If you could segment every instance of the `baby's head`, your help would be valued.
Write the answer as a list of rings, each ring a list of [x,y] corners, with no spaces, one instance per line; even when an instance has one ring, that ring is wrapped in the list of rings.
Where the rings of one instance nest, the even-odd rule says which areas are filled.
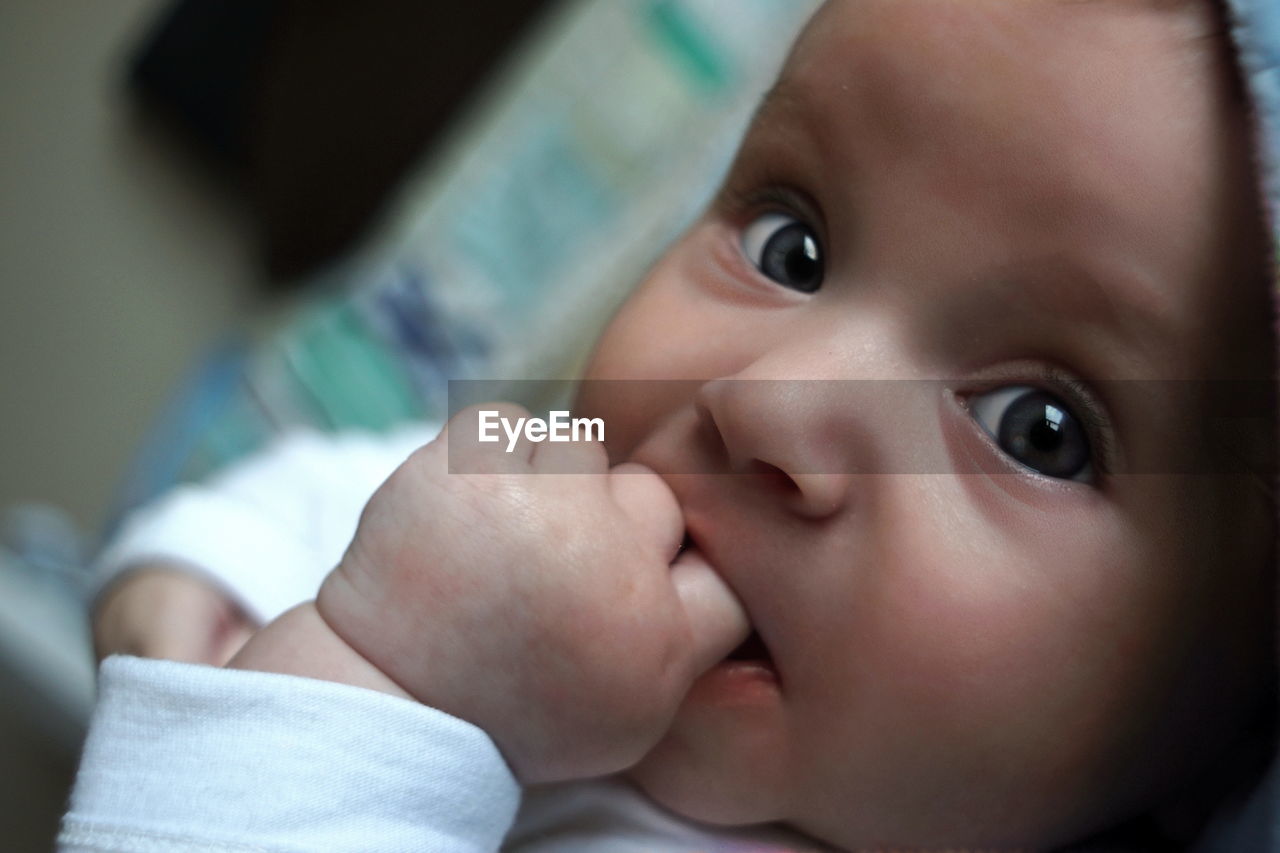
[[[1257,714],[1269,696],[1273,613],[1270,402],[1239,447],[1254,448],[1253,473],[1225,472],[1200,428],[1221,414],[1217,379],[1271,380],[1274,366],[1267,240],[1252,170],[1248,121],[1218,16],[1206,0],[831,0],[809,25],[751,127],[724,189],[707,213],[655,267],[600,340],[586,379],[697,380],[689,383],[585,383],[578,409],[606,420],[613,456],[641,461],[666,476],[683,506],[691,539],[741,599],[762,642],[697,682],[665,740],[632,773],[655,800],[694,818],[721,823],[784,821],[838,846],[1050,845],[1068,842],[1177,797]]]

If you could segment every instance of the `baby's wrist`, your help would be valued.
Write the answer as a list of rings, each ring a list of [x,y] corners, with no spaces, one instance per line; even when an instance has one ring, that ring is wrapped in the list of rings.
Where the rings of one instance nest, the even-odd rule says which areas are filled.
[[[325,621],[311,600],[291,609],[259,630],[227,664],[227,668],[272,672],[324,680],[369,689],[412,700],[412,696],[344,641]]]

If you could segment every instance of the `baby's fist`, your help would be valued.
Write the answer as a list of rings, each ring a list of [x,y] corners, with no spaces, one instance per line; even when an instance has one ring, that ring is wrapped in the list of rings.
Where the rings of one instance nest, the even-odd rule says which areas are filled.
[[[512,405],[488,405],[459,412],[440,437],[414,454],[371,498],[343,562],[325,581],[316,604],[325,621],[347,643],[418,700],[478,725],[493,738],[523,782],[539,782],[599,775],[623,769],[640,759],[660,738],[693,679],[731,650],[747,633],[746,619],[733,595],[705,564],[689,562],[670,567],[684,533],[681,509],[661,477],[636,464],[609,469],[603,447],[597,443],[533,444],[523,439],[513,448],[479,442],[478,414],[482,409],[512,420],[529,414]]]

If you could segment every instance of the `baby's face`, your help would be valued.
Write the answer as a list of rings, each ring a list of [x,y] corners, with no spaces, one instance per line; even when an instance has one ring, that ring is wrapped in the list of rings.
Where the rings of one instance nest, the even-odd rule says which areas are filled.
[[[601,339],[586,378],[692,380],[685,383],[586,383],[577,409],[605,420],[615,461],[630,457],[661,472],[679,497],[693,542],[741,599],[762,642],[710,671],[691,690],[666,738],[632,774],[654,799],[696,819],[731,823],[783,820],[837,845],[1045,844],[1077,837],[1166,795],[1239,721],[1265,657],[1270,515],[1245,478],[1179,473],[1203,455],[1192,427],[1215,414],[1204,379],[1271,376],[1263,243],[1243,123],[1206,9],[1151,10],[1145,2],[1008,2],[1004,0],[836,0],[811,24],[754,123],[719,200],[654,269]]]

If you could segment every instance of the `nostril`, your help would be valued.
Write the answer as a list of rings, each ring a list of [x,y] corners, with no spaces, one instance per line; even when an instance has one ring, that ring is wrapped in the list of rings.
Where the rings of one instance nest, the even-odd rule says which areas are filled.
[[[743,473],[748,474],[760,490],[780,500],[798,514],[807,518],[820,519],[836,515],[846,507],[851,496],[850,491],[852,480],[848,475],[822,474],[790,474],[778,466],[756,459],[751,459]]]
[[[770,463],[757,459],[752,459],[748,465],[746,473],[759,480],[772,490],[788,495],[799,492],[800,488],[793,478],[780,468]]]

